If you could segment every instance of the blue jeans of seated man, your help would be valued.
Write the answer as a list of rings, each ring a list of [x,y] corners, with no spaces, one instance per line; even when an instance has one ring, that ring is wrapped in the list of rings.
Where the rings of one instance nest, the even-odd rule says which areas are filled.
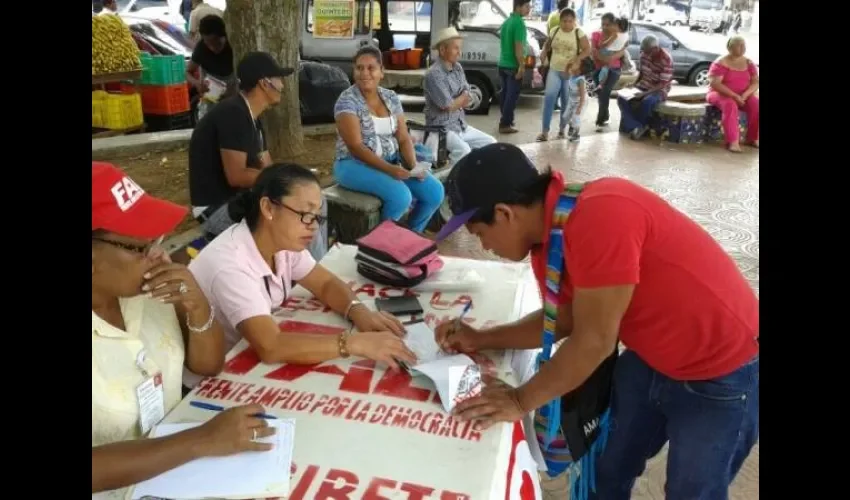
[[[415,231],[422,232],[443,201],[444,195],[443,185],[430,173],[422,180],[413,177],[403,181],[394,178],[353,158],[335,161],[334,176],[338,183],[344,188],[374,195],[382,200],[381,220],[388,219],[398,221],[410,208],[411,204],[415,199],[415,205],[408,218],[408,226]],[[398,163],[397,155],[385,159],[391,163]]]
[[[568,124],[566,121],[566,113],[569,102],[569,93],[568,86],[569,76],[564,72],[550,70],[547,76],[544,93],[544,100],[542,114],[542,130],[545,134],[549,132],[556,101],[560,98],[559,130],[564,130]]]
[[[669,440],[665,494],[668,500],[727,500],[729,486],[749,454],[759,436],[759,361],[757,356],[728,375],[705,381],[677,381],[663,375],[650,367],[632,351],[628,350],[620,356],[615,370],[610,429],[607,444],[597,463],[596,474],[596,494],[591,493],[588,498],[596,500],[628,500],[635,481],[644,472],[647,461],[658,453]]]
[[[617,103],[621,113],[621,120],[625,130],[630,132],[648,125],[653,111],[664,99],[661,93],[656,92],[643,96],[636,105],[633,102],[620,97],[617,98]]]

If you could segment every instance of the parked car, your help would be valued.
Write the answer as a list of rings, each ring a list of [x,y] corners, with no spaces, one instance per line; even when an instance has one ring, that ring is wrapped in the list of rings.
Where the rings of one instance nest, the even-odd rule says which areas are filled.
[[[631,24],[628,51],[639,70],[640,50],[640,42],[648,35],[653,35],[658,38],[660,46],[669,51],[673,59],[673,69],[674,79],[683,84],[704,87],[709,85],[708,72],[710,64],[718,58],[720,54],[711,52],[695,50],[688,47],[664,28],[655,24],[634,20]]]

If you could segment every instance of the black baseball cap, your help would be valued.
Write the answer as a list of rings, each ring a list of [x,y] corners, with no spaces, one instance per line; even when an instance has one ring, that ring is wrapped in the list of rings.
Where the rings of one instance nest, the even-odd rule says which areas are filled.
[[[436,237],[436,241],[441,241],[465,224],[481,209],[489,209],[500,203],[504,203],[516,198],[519,193],[532,186],[538,179],[540,174],[529,158],[515,145],[504,143],[495,143],[473,150],[457,162],[445,181],[445,193],[451,210],[454,215],[443,227]]]
[[[247,90],[254,88],[260,81],[266,78],[283,77],[291,75],[295,69],[281,67],[274,59],[271,55],[265,52],[248,52],[240,61],[237,67],[237,77],[240,83],[240,89]]]

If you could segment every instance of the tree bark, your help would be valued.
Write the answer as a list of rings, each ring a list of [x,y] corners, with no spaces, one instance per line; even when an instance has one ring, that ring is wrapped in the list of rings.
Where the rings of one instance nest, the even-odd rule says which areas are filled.
[[[251,51],[269,52],[282,67],[290,67],[296,70],[292,76],[283,79],[284,85],[280,104],[267,110],[262,115],[268,147],[272,158],[276,161],[293,160],[304,152],[303,135],[301,122],[298,86],[299,35],[301,24],[300,0],[228,0],[224,18],[228,29],[228,39],[233,49],[235,66],[239,62],[244,54]]]

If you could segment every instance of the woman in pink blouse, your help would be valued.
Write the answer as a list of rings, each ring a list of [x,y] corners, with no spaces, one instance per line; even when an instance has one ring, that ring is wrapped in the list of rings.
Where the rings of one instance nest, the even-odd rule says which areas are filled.
[[[728,149],[734,152],[741,152],[739,137],[739,109],[747,113],[748,129],[745,143],[754,147],[759,148],[759,99],[755,94],[759,87],[758,67],[744,55],[746,49],[745,40],[739,36],[732,36],[727,43],[728,55],[720,58],[712,64],[709,72],[710,82],[710,90],[707,95],[707,101],[721,110],[722,125]]]

